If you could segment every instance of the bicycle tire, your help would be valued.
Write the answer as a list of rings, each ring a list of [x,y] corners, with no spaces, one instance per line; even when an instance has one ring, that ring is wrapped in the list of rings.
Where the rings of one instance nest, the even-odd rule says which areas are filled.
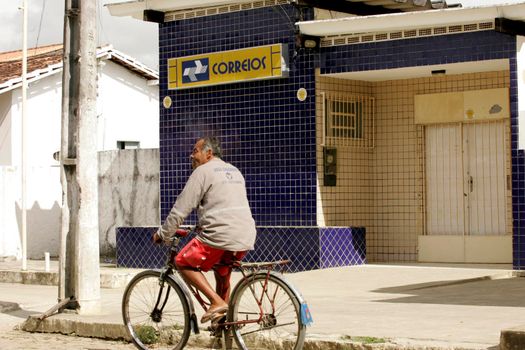
[[[145,350],[153,349],[158,350],[182,350],[187,342],[191,332],[188,301],[179,285],[172,279],[166,277],[161,290],[160,271],[148,270],[138,274],[130,281],[125,290],[122,301],[122,311],[123,319],[126,329],[134,344],[138,349]]]
[[[260,317],[260,310],[255,295],[260,299],[266,278],[266,273],[251,275],[244,279],[236,286],[231,299],[228,317],[228,322],[236,322],[242,320],[252,320],[262,318],[258,322],[232,326],[233,337],[239,349],[245,350],[266,349],[264,350],[277,349],[298,350],[302,349],[307,328],[301,323],[299,298],[283,279],[271,274],[268,279],[267,292],[262,302],[263,317]]]

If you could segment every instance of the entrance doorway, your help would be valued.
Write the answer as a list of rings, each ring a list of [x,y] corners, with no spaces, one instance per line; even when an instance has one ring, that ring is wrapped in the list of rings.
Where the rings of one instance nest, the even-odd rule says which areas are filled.
[[[454,262],[512,262],[512,242],[510,232],[507,232],[508,187],[508,156],[505,133],[507,125],[505,121],[494,122],[441,124],[427,126],[425,132],[426,208],[426,235],[419,238],[419,261]]]

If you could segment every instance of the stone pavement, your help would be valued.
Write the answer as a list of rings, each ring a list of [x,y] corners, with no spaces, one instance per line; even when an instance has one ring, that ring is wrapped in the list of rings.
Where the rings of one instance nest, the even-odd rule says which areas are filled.
[[[496,349],[502,340],[500,349],[525,350],[525,279],[508,265],[370,264],[366,265],[318,270],[285,275],[300,290],[308,303],[315,323],[307,330],[307,340],[304,349],[437,349]],[[54,315],[36,325],[34,318],[24,324],[25,329],[115,339],[126,338],[121,319],[120,304],[125,282],[139,270],[117,269],[108,264],[102,264],[101,273],[120,275],[110,287],[101,289],[102,314],[89,316],[65,313]],[[0,283],[0,311],[8,315],[15,314],[21,315],[20,320],[31,315],[44,312],[56,303],[57,288],[53,286],[13,283],[7,279],[6,283]],[[0,278],[20,272],[20,262],[0,262]],[[198,337],[190,337],[191,344],[195,346],[209,342],[205,331]],[[29,271],[43,269],[43,262],[29,262]],[[26,277],[25,282],[37,283],[35,277]],[[49,275],[56,271],[56,263],[52,263]],[[12,311],[14,306],[19,306],[20,310]]]

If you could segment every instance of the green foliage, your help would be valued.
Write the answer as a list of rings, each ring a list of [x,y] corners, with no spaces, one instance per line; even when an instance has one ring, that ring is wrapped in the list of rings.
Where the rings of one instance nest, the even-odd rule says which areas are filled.
[[[382,338],[371,337],[365,336],[353,336],[343,335],[345,336],[341,336],[342,340],[346,340],[365,344],[369,344],[386,343],[386,340]]]
[[[142,327],[138,327],[135,331],[136,331],[137,336],[143,344],[152,344],[157,342],[158,340],[158,335],[154,327],[150,326],[140,326]]]

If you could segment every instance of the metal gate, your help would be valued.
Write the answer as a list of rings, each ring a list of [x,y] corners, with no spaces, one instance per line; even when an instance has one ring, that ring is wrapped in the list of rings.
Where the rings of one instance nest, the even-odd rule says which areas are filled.
[[[426,127],[425,147],[426,157],[426,221],[427,235],[505,235],[506,229],[507,155],[505,137],[505,121],[467,124],[449,124],[431,125]]]

